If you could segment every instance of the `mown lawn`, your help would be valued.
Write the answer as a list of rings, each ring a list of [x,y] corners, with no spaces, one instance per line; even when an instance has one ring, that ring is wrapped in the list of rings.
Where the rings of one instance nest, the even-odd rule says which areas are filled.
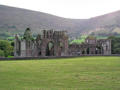
[[[76,58],[62,59],[38,60],[32,60],[14,61],[0,61],[0,90],[120,90],[120,57],[104,57],[100,56],[102,57],[84,57]]]

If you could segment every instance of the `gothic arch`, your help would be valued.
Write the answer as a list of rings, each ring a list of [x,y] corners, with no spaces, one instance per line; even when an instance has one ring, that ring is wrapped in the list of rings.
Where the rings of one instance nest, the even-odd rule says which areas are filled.
[[[54,56],[54,43],[51,41],[49,41],[46,46],[46,56]]]
[[[64,53],[64,47],[65,49],[63,42],[60,42],[59,49],[59,56],[62,56]]]
[[[87,50],[87,54],[90,54],[90,48],[88,46]]]

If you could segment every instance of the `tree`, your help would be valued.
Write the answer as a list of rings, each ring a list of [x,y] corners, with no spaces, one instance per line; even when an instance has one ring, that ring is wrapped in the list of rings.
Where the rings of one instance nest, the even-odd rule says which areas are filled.
[[[0,40],[0,50],[2,50],[4,52],[4,56],[7,57],[10,55],[11,56],[12,53],[13,53],[13,46],[11,46],[11,43],[8,41],[7,40]],[[2,52],[1,52],[2,53]],[[3,54],[2,55],[3,55]]]
[[[30,28],[27,28],[25,31],[23,38],[24,39],[28,41],[34,40],[33,39],[32,34]]]
[[[2,50],[0,50],[0,57],[4,57],[4,51]]]
[[[111,36],[107,39],[111,39],[112,43],[111,42],[112,46],[111,44],[112,51],[112,54],[120,54],[120,37]]]

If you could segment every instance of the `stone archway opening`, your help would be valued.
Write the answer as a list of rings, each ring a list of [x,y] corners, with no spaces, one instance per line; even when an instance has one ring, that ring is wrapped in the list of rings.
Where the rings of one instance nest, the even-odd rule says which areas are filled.
[[[48,42],[47,46],[46,47],[46,56],[54,56],[54,43],[52,42]]]
[[[41,56],[41,51],[39,51],[38,56]]]
[[[62,42],[60,42],[60,47],[59,52],[59,56],[63,56],[64,54],[64,46]]]
[[[101,48],[102,47],[98,46],[96,48],[96,53],[94,54],[101,54]]]
[[[82,54],[85,54],[85,51],[83,49]]]
[[[87,48],[87,54],[91,54],[89,52],[91,51],[89,50],[91,49]]]

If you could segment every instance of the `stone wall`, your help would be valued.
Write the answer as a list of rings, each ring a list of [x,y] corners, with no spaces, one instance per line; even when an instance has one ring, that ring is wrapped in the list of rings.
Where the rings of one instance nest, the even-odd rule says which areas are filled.
[[[33,39],[30,29],[26,29],[25,33],[22,39],[21,38],[20,40],[18,35],[15,36],[15,40],[14,55],[16,57],[37,57],[54,56],[69,56],[86,55],[100,55],[98,54],[105,55],[111,55],[111,40],[107,39],[102,39],[98,40],[94,37],[90,37],[90,36],[86,38],[85,42],[80,44],[74,44],[68,45],[68,37],[66,33],[66,31],[58,31],[48,30],[44,30],[43,29],[42,34],[38,34],[36,39]]]
[[[107,39],[103,39],[97,40],[98,39],[91,37],[93,38],[87,37],[89,38],[86,38],[85,42],[80,44],[73,44],[69,45],[69,54],[72,55],[84,55],[82,54],[86,55],[87,53],[87,55],[94,54],[92,55],[98,54],[107,55],[111,55],[111,40]]]
[[[28,57],[33,56],[31,57],[42,56],[64,56],[68,55],[68,37],[65,31],[58,31],[48,30],[44,30],[43,29],[42,34],[38,34],[37,38],[33,40],[32,40],[28,38],[32,36],[30,35],[26,35],[31,33],[30,32],[27,28],[27,32],[26,30],[24,35],[26,36],[24,38],[20,40],[20,39],[18,40],[19,37],[17,35],[15,38],[15,49],[14,53],[15,57]],[[18,52],[20,54],[15,54]],[[19,47],[19,49],[16,48]],[[19,40],[19,44],[18,42]]]

